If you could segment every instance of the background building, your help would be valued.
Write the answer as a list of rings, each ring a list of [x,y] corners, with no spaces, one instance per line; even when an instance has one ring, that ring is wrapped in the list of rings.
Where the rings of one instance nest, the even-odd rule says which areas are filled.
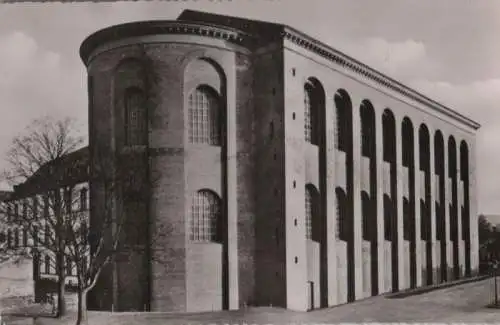
[[[145,21],[114,26],[97,32],[84,41],[79,52],[88,70],[90,157],[91,172],[105,172],[110,180],[124,177],[132,181],[110,192],[101,180],[90,181],[92,227],[98,227],[98,216],[110,199],[115,207],[111,213],[135,222],[126,232],[127,253],[104,273],[88,304],[94,308],[121,310],[185,311],[235,309],[245,305],[271,305],[300,310],[336,305],[387,292],[424,286],[474,275],[478,268],[475,134],[480,125],[289,26],[185,10],[176,21]]]
[[[6,239],[5,244],[13,251],[24,249],[36,249],[39,254],[33,254],[33,259],[31,263],[33,282],[28,284],[33,287],[33,293],[37,301],[47,294],[57,292],[57,285],[56,258],[49,242],[55,240],[54,227],[48,220],[52,218],[56,210],[47,193],[51,191],[59,191],[64,201],[61,203],[62,217],[67,218],[77,218],[78,222],[88,220],[89,207],[88,184],[89,177],[88,172],[88,148],[86,147],[46,163],[24,182],[14,186],[14,191],[3,197],[1,211],[7,215]],[[64,260],[66,283],[76,285],[77,283],[75,262],[66,256]]]

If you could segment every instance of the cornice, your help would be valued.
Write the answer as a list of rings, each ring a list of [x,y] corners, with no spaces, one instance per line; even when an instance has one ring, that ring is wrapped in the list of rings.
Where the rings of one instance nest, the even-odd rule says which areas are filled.
[[[307,35],[286,25],[281,36],[285,39],[328,60],[365,78],[375,82],[381,85],[405,96],[421,104],[425,105],[462,123],[476,130],[480,128],[480,124],[467,117],[420,93],[360,62],[339,51],[332,48],[318,41]]]
[[[90,56],[100,45],[125,38],[164,34],[193,35],[223,40],[254,50],[256,46],[279,40],[287,40],[332,62],[339,66],[408,98],[433,109],[440,113],[452,118],[477,131],[481,125],[471,119],[416,91],[333,48],[299,31],[284,25],[277,25],[277,29],[270,30],[268,35],[257,35],[227,26],[216,25],[197,21],[167,20],[158,20],[156,21],[141,21],[112,26],[98,31],[86,38],[80,48],[80,55],[84,63],[88,65]]]
[[[97,47],[105,43],[125,38],[145,36],[157,34],[186,35],[193,35],[213,38],[231,42],[238,45],[249,47],[255,43],[256,38],[249,34],[236,29],[197,22],[173,21],[167,21],[160,20],[156,21],[145,21],[135,22],[112,26],[98,31],[87,37],[82,43],[80,50],[80,56],[83,62],[87,65],[91,54]]]

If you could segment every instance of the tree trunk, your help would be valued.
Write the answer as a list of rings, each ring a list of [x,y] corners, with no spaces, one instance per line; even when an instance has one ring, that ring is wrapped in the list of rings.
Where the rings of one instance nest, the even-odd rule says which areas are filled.
[[[66,314],[65,295],[65,249],[66,247],[64,238],[65,234],[65,226],[63,212],[63,208],[61,200],[61,195],[58,189],[54,193],[54,211],[56,218],[56,227],[55,231],[56,241],[57,246],[56,259],[56,267],[58,279],[58,293],[57,312],[57,316],[60,317]]]
[[[59,278],[58,283],[58,292],[57,311],[57,316],[60,317],[66,314],[65,290],[65,277],[60,275],[58,278]]]
[[[87,320],[87,296],[88,290],[80,290],[79,288],[78,295],[78,311],[77,316],[76,325],[78,325],[82,324],[82,322]]]
[[[58,283],[57,316],[60,317],[66,314],[65,291],[65,286],[64,263],[64,254],[58,253],[57,262]]]

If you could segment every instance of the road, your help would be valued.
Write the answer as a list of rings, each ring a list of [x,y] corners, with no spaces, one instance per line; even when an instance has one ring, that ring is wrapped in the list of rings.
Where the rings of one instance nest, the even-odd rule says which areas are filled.
[[[485,308],[493,299],[493,279],[487,279],[478,282],[474,282],[438,290],[423,294],[396,299],[380,296],[349,304],[310,312],[294,312],[277,308],[262,307],[245,310],[190,314],[144,313],[125,313],[89,312],[88,324],[125,324],[129,325],[142,324],[255,324],[319,324],[345,322],[450,322],[497,322],[500,318],[500,309]],[[37,319],[37,324],[72,324],[74,320]]]

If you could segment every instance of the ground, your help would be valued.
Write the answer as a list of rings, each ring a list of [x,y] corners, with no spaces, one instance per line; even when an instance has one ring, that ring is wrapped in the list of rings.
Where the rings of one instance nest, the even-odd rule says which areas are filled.
[[[245,310],[190,314],[186,315],[159,313],[121,313],[89,312],[88,324],[103,325],[124,324],[128,325],[149,324],[155,325],[166,324],[244,324],[301,324],[351,322],[452,322],[497,322],[500,317],[500,309],[485,308],[493,299],[493,277],[479,282],[474,282],[398,299],[380,296],[341,306],[304,313],[288,311],[283,309],[263,307]],[[65,319],[38,318],[34,324],[45,325],[60,325],[73,324],[75,315],[70,315]]]

